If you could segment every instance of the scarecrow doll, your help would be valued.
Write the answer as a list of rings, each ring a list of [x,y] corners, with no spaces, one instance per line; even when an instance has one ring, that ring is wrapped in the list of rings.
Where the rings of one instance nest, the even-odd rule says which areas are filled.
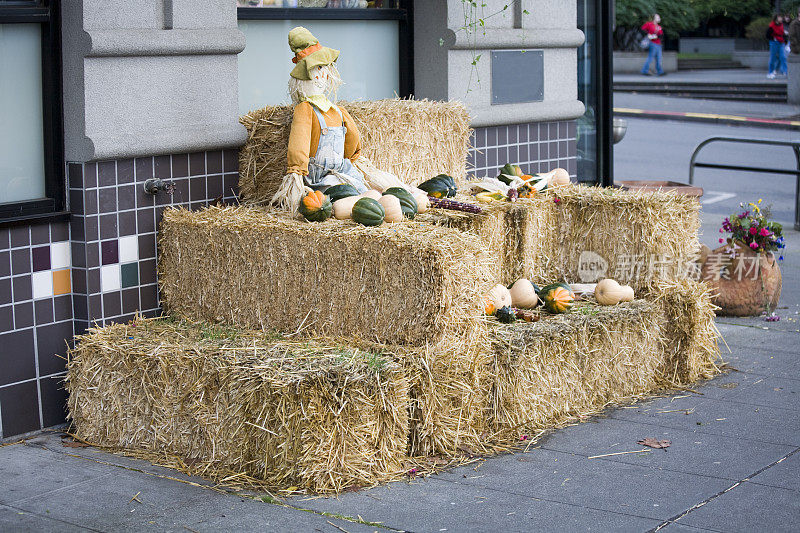
[[[335,64],[340,52],[324,46],[304,27],[296,27],[289,32],[288,39],[290,48],[296,54],[292,61],[296,64],[291,72],[288,87],[294,107],[287,156],[287,173],[280,188],[273,198],[273,204],[294,211],[307,188],[323,191],[331,186],[342,183],[351,185],[361,193],[368,189],[364,175],[354,164],[359,157],[361,149],[360,135],[357,127],[349,113],[332,102],[342,81]]]

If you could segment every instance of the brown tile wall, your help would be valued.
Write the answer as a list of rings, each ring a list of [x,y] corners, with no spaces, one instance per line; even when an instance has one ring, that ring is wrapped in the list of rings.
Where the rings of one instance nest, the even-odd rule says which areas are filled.
[[[0,440],[65,422],[63,379],[67,345],[92,323],[103,325],[132,318],[137,311],[148,316],[160,312],[156,274],[156,232],[163,210],[168,206],[201,207],[218,198],[233,201],[238,191],[238,153],[234,150],[149,157],[123,160],[67,164],[71,221],[51,224],[26,225],[0,229],[0,415]],[[160,192],[155,196],[144,193],[142,184],[150,177],[166,179],[175,185],[174,194]]]

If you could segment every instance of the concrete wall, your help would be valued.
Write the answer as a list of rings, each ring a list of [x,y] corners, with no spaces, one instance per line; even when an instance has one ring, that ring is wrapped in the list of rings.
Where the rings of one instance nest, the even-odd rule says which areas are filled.
[[[461,100],[469,107],[474,127],[576,119],[584,113],[584,106],[577,98],[577,48],[584,42],[584,35],[576,26],[576,1],[550,0],[485,0],[485,7],[472,10],[459,0],[415,2],[415,95],[421,98]],[[491,51],[508,50],[542,50],[544,65],[544,101],[491,106]],[[461,29],[482,18],[486,25]]]
[[[737,50],[732,53],[732,59],[739,62],[743,65],[749,68],[767,71],[769,62],[769,51],[744,51]]]
[[[615,52],[613,54],[613,72],[618,73],[640,73],[647,56],[646,52]],[[677,52],[663,52],[662,63],[662,67],[666,73],[677,72],[678,68],[677,56]],[[655,66],[651,63],[651,71],[655,73]]]
[[[722,54],[730,54],[734,51],[736,38],[681,38],[679,41],[679,53]]]
[[[237,54],[244,49],[244,37],[237,28],[235,3],[228,0],[193,2],[186,0],[131,0],[112,6],[100,0],[64,0],[62,8],[64,82],[65,155],[67,161],[85,161],[194,151],[239,146],[245,141],[245,130],[238,122]]]

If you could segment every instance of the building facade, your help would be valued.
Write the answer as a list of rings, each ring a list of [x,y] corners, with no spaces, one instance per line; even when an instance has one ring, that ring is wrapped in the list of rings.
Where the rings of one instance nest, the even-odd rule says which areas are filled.
[[[64,423],[66,394],[63,388],[67,347],[88,328],[160,313],[156,268],[158,225],[167,205],[198,209],[217,199],[237,199],[238,150],[247,136],[237,117],[252,108],[288,102],[284,92],[292,57],[285,40],[290,27],[305,24],[324,43],[342,50],[340,69],[347,84],[340,96],[346,99],[403,96],[461,100],[469,107],[475,132],[469,162],[475,176],[491,175],[506,162],[519,162],[530,173],[564,166],[577,180],[601,182],[610,172],[607,136],[610,106],[604,99],[602,53],[603,1],[489,0],[479,9],[461,0],[357,2],[333,0],[244,0],[238,7],[233,0],[132,0],[111,6],[98,0],[0,1],[0,56],[5,73],[0,83],[2,156],[0,163],[0,441]],[[147,193],[143,184],[154,177],[163,180],[171,190]]]

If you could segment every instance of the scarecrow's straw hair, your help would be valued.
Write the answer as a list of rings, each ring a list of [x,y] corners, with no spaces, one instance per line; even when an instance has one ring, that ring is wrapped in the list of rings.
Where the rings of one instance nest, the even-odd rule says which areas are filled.
[[[129,325],[115,325],[91,330],[78,338],[67,365],[70,414],[79,438],[98,445],[163,455],[171,466],[224,483],[286,488],[293,486],[317,492],[338,492],[349,487],[369,485],[398,477],[403,470],[408,434],[408,383],[399,365],[378,352],[361,351],[331,342],[278,340],[272,335],[165,319],[137,320]]]
[[[448,174],[461,181],[466,174],[466,160],[470,137],[469,117],[463,105],[456,102],[437,102],[425,100],[388,99],[371,102],[343,102],[339,104],[349,112],[359,129],[362,141],[362,153],[378,168],[396,175],[404,182],[415,185],[440,173]],[[239,119],[248,130],[248,140],[240,151],[239,187],[243,200],[250,203],[268,204],[281,184],[287,169],[287,148],[292,116],[292,106],[269,106],[249,113]]]
[[[483,297],[495,282],[491,258],[480,239],[471,234],[410,221],[373,228],[333,219],[320,223],[305,223],[255,207],[213,207],[196,212],[179,209],[165,210],[160,237],[159,274],[164,308],[179,316],[246,327],[342,337],[353,336],[384,343],[422,346],[448,339],[460,342],[476,330],[476,321],[483,311]]]

